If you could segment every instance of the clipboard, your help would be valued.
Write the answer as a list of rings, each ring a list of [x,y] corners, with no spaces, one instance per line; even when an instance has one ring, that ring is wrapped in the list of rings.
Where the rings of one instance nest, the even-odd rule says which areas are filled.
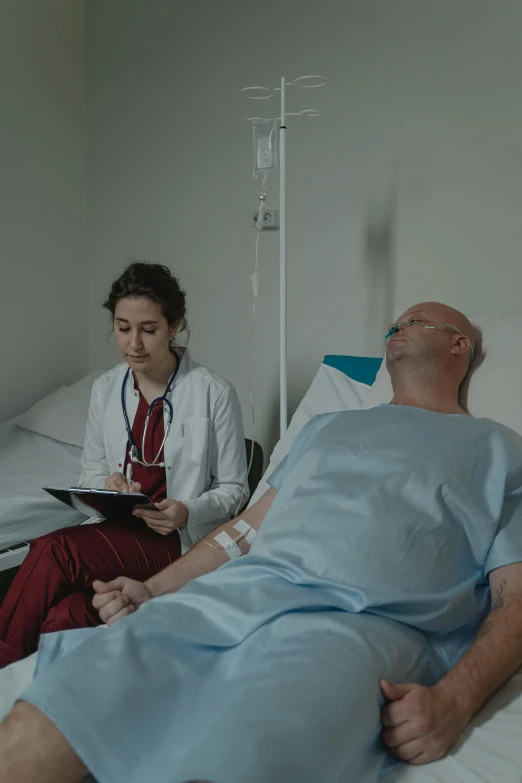
[[[113,490],[101,490],[88,488],[73,488],[67,489],[47,487],[42,487],[45,491],[67,505],[88,515],[89,509],[106,518],[130,516],[135,507],[140,506],[150,508],[155,508],[153,501],[146,495],[140,492],[121,493]]]

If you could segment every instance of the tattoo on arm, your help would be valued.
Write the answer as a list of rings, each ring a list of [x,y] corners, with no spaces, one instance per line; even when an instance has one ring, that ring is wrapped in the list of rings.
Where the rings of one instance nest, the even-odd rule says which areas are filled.
[[[505,578],[498,587],[492,600],[492,604],[490,614],[495,611],[502,609],[504,602],[503,591],[507,583]],[[480,628],[476,637],[476,641],[489,633],[493,627],[491,622],[486,618]]]
[[[505,579],[504,579],[497,589],[494,598],[492,602],[492,606],[491,611],[494,611],[502,608],[504,603],[503,592],[504,588],[507,583]]]

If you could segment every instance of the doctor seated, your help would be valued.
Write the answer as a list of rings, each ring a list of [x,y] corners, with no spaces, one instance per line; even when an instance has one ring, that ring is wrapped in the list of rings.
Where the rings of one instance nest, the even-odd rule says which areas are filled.
[[[522,450],[519,436],[487,419],[474,419],[459,405],[459,389],[472,361],[472,327],[462,314],[440,304],[426,303],[406,312],[391,330],[386,355],[395,393],[390,404],[371,409],[318,415],[302,429],[287,458],[269,479],[273,487],[238,521],[230,521],[173,564],[144,583],[124,577],[98,587],[95,602],[108,626],[42,636],[36,676],[0,728],[0,781],[76,783],[90,770],[99,783],[179,783],[193,779],[229,783],[376,783],[395,762],[386,751],[416,766],[448,754],[471,717],[522,663]],[[237,546],[247,555],[228,561]]]
[[[185,294],[168,269],[160,264],[132,263],[114,283],[104,307],[110,310],[118,347],[125,361],[97,379],[93,384],[79,484],[83,487],[103,488],[123,492],[141,490],[155,502],[156,510],[137,510],[131,519],[113,519],[96,524],[63,529],[35,540],[0,608],[0,668],[36,651],[40,633],[97,625],[101,621],[92,606],[92,584],[95,579],[110,580],[122,574],[144,581],[180,557],[182,546],[185,550],[234,515],[246,483],[246,454],[240,407],[234,387],[209,369],[193,361],[186,350],[176,347],[174,341],[179,330],[185,328]]]

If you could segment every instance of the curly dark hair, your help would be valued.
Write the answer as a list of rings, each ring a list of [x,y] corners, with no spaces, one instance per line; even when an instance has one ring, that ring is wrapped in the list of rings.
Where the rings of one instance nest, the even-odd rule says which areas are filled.
[[[185,293],[181,288],[177,279],[165,265],[140,261],[136,261],[129,264],[121,276],[112,284],[110,292],[103,305],[114,317],[117,302],[123,298],[148,298],[160,304],[164,316],[171,327],[178,323],[180,330],[187,329],[185,299]]]

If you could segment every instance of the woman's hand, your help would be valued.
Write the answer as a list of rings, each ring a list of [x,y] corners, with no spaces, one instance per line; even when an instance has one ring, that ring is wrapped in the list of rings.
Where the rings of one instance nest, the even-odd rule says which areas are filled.
[[[141,519],[152,529],[156,532],[162,535],[167,535],[173,532],[173,531],[186,525],[188,518],[188,509],[184,503],[167,499],[155,504],[156,509],[150,509],[143,507],[136,507],[133,512],[135,516]]]
[[[129,485],[123,473],[119,472],[115,472],[105,480],[104,489],[113,491],[124,492],[140,492],[141,488],[141,483],[133,482]]]

